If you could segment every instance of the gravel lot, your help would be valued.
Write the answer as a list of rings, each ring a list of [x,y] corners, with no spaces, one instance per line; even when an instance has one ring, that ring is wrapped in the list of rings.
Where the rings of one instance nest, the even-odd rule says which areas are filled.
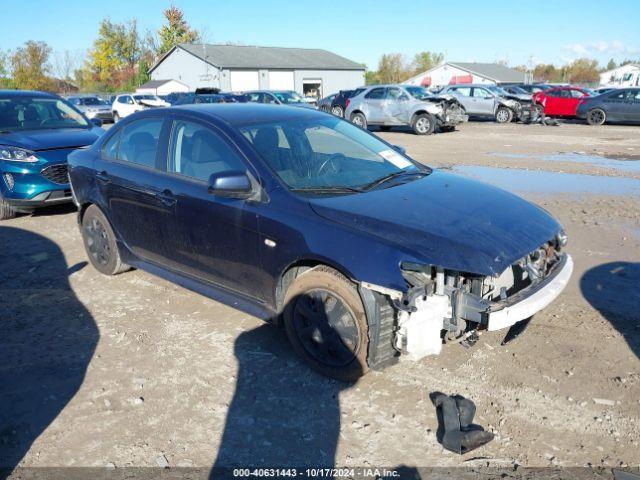
[[[58,208],[4,222],[0,225],[0,309],[3,327],[0,342],[0,465],[45,466],[183,466],[239,465],[442,466],[640,466],[640,199],[640,128],[623,126],[592,127],[570,123],[555,127],[469,123],[455,132],[423,137],[404,132],[381,133],[382,138],[404,147],[415,159],[440,167],[478,166],[464,172],[506,186],[545,207],[565,225],[576,267],[570,286],[553,305],[535,317],[526,333],[505,347],[500,345],[504,332],[485,333],[471,350],[458,345],[445,346],[442,355],[417,362],[404,361],[384,371],[373,372],[351,387],[314,375],[289,349],[284,333],[252,317],[138,270],[107,279],[87,264],[73,208]],[[477,422],[496,433],[495,441],[463,457],[443,450],[436,440],[437,419],[428,395],[435,390],[465,395],[477,403]]]

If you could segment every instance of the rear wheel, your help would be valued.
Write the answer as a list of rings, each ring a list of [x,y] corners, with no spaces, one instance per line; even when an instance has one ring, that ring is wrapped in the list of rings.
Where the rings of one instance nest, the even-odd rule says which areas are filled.
[[[606,121],[606,114],[603,109],[598,108],[590,110],[587,114],[587,123],[590,125],[603,125]]]
[[[120,120],[120,116],[119,116],[118,112],[114,112],[113,115],[113,122],[116,123]]]
[[[366,118],[363,113],[358,112],[353,114],[352,114],[350,119],[353,124],[363,129],[367,129],[367,122]]]
[[[91,205],[87,209],[83,216],[82,223],[82,233],[85,249],[92,265],[100,272],[106,275],[115,275],[130,269],[128,265],[122,262],[115,235],[107,219],[98,207]]]
[[[513,117],[513,111],[510,109],[506,107],[499,107],[495,115],[495,119],[497,123],[509,123],[512,121]]]
[[[344,111],[342,107],[338,105],[336,105],[331,107],[331,112],[332,114],[341,118],[344,117]]]
[[[414,131],[418,135],[428,135],[434,132],[435,126],[435,119],[431,114],[427,113],[423,113],[415,116],[412,123],[412,127]]]
[[[294,350],[317,372],[338,380],[351,382],[356,380],[368,371],[367,356],[369,341],[367,320],[363,304],[355,285],[337,271],[325,266],[318,266],[304,273],[295,280],[286,293],[283,314],[285,330]]]
[[[4,200],[1,196],[0,199],[0,220],[5,220],[13,218],[18,214],[15,208]]]

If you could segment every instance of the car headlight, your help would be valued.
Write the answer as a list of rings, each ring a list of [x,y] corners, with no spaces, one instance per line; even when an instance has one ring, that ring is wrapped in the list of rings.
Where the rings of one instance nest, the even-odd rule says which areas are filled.
[[[568,237],[564,230],[560,230],[556,235],[556,239],[557,243],[560,247],[563,247],[567,245],[568,241]]]
[[[0,160],[17,162],[30,163],[35,163],[39,160],[37,156],[31,151],[19,148],[11,147],[0,147]]]

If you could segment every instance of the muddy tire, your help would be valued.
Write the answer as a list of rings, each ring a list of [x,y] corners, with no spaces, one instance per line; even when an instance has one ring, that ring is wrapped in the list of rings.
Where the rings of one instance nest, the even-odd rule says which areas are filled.
[[[496,112],[495,117],[495,122],[502,124],[506,124],[511,122],[513,118],[513,111],[506,107],[499,107]]]
[[[365,115],[359,112],[352,114],[350,120],[353,124],[365,130],[367,129],[367,121]]]
[[[427,113],[422,113],[424,114],[415,115],[412,122],[412,128],[415,134],[420,135],[429,135],[433,133],[435,129],[436,125],[435,118],[431,114]]]
[[[599,108],[595,108],[588,111],[586,118],[589,125],[603,125],[606,121],[606,112]]]
[[[6,220],[11,219],[16,217],[17,213],[16,209],[5,201],[1,196],[0,199],[0,220]]]
[[[336,105],[331,107],[330,112],[334,115],[338,117],[343,118],[344,116],[344,111],[342,107],[338,105]]]
[[[98,207],[92,205],[87,208],[82,219],[82,233],[83,241],[87,255],[92,265],[101,273],[108,275],[115,275],[130,269],[129,265],[122,262],[115,235],[107,219]]]
[[[363,303],[355,285],[337,271],[326,266],[319,266],[305,272],[295,279],[287,291],[284,299],[283,320],[285,330],[295,352],[307,362],[312,369],[326,376],[345,382],[353,382],[368,372],[367,355],[369,343],[368,324]]]

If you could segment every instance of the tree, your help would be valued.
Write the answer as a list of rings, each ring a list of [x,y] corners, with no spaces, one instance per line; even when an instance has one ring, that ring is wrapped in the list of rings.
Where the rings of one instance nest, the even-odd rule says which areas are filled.
[[[45,42],[29,40],[23,46],[15,50],[10,59],[13,73],[13,80],[15,87],[19,89],[48,90],[52,89],[52,83],[48,75],[50,68],[49,60],[51,53],[51,49]]]
[[[12,80],[9,75],[10,52],[0,50],[0,88],[12,88],[13,84]]]
[[[586,58],[581,58],[574,61],[570,64],[566,66],[566,71],[565,78],[569,83],[580,84],[589,84],[599,82],[599,70],[598,61]]]
[[[607,64],[606,69],[607,71],[615,69],[617,66],[617,65],[613,58],[612,59],[611,58]]]
[[[535,81],[544,82],[557,82],[562,80],[562,73],[552,64],[537,64],[533,70],[533,76]]]
[[[410,74],[407,70],[402,54],[398,53],[391,54],[383,54],[379,62],[377,73],[377,78],[380,83],[398,83],[406,79]]]
[[[184,18],[184,13],[176,7],[172,6],[163,12],[168,24],[162,26],[158,33],[159,39],[159,44],[157,52],[157,56],[161,56],[175,46],[181,43],[193,43],[199,41],[201,37],[200,32],[191,28]]]
[[[444,54],[435,52],[424,51],[416,54],[411,64],[410,68],[415,76],[416,75],[424,72],[430,69],[443,63],[444,59]]]

